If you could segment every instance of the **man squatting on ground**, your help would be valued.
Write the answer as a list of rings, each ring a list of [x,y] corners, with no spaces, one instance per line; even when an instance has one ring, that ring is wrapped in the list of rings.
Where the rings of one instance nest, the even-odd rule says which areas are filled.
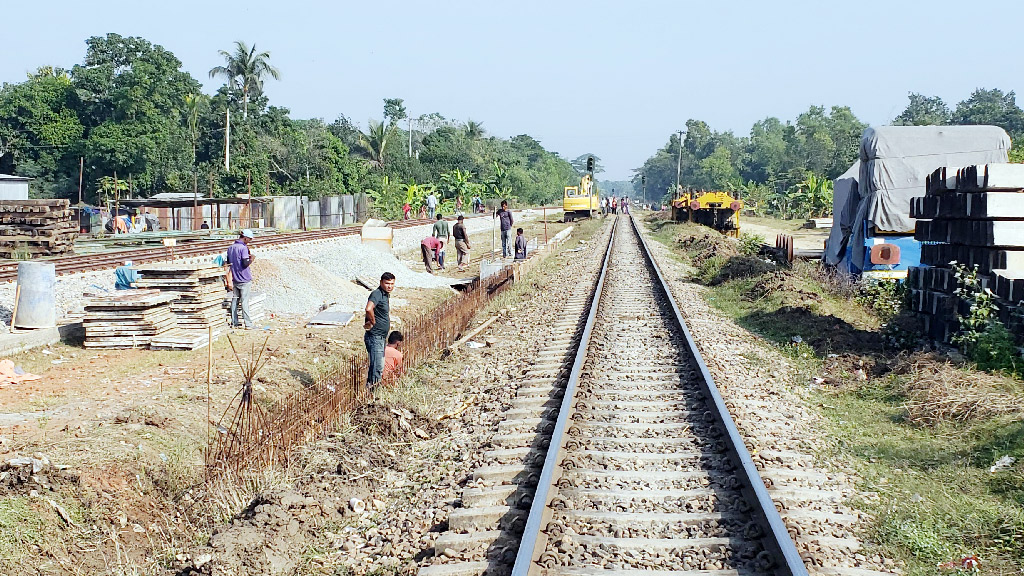
[[[226,265],[229,269],[229,273],[225,275],[227,289],[233,291],[230,309],[231,315],[231,326],[240,327],[238,313],[240,307],[246,330],[252,328],[253,323],[250,316],[249,305],[252,279],[251,265],[255,258],[247,247],[254,237],[253,232],[248,229],[243,229],[238,239],[228,248]]]
[[[427,273],[434,274],[433,262],[436,256],[438,256],[442,246],[442,242],[433,236],[429,236],[421,241],[421,254]]]
[[[404,341],[404,337],[400,331],[392,331],[387,338],[387,344],[384,355],[384,364],[383,381],[389,384],[394,382],[401,376],[403,369],[404,354],[401,350]]]
[[[443,215],[438,213],[432,229],[432,236],[441,241],[442,245],[437,255],[437,259],[440,270],[445,270],[445,251],[444,246],[448,245],[451,237],[448,222],[443,219]]]
[[[365,333],[364,342],[369,356],[367,384],[367,389],[372,391],[382,379],[385,361],[385,340],[388,335],[390,327],[390,295],[395,286],[395,276],[389,272],[384,272],[381,277],[379,287],[370,293],[365,309],[364,326]]]
[[[471,248],[467,231],[464,224],[464,218],[461,214],[457,219],[457,222],[451,231],[454,238],[457,252],[457,267],[460,272],[464,270],[470,259],[469,252]]]
[[[502,248],[502,257],[507,258],[511,254],[509,244],[509,234],[514,222],[512,214],[508,207],[508,201],[502,201],[500,209],[495,214],[500,223],[500,228]]]

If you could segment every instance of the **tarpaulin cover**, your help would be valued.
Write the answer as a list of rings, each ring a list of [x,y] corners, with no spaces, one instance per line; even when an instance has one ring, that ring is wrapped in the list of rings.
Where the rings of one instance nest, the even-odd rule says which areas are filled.
[[[864,260],[865,223],[883,233],[912,234],[916,223],[909,215],[911,198],[924,195],[926,177],[938,167],[1007,162],[1011,140],[1003,129],[993,126],[885,126],[865,129],[861,140],[859,170],[855,188],[850,192],[844,205],[847,212],[835,218],[826,253],[827,262],[835,264],[840,262],[846,246],[850,247],[849,262],[858,268]],[[840,193],[840,180],[848,180],[849,171],[836,181],[836,200]]]
[[[861,201],[867,203],[865,217],[877,230],[885,232],[908,233],[914,231],[914,219],[909,217],[910,199],[925,194],[925,178],[938,167],[1007,162],[1011,141],[1004,129],[993,126],[886,126],[866,129],[862,136],[860,150],[861,167],[858,182]]]
[[[843,174],[834,180],[833,221],[831,232],[826,244],[826,262],[831,265],[836,265],[841,261],[847,242],[851,235],[853,224],[860,198],[858,192],[858,180],[860,168],[860,161],[858,160]]]

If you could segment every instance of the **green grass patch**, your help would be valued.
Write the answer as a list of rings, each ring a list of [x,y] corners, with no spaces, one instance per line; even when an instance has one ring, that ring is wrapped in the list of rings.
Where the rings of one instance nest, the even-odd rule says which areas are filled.
[[[1019,381],[952,365],[937,357],[918,355],[910,361],[896,361],[895,352],[885,349],[887,322],[894,320],[893,308],[902,295],[891,286],[859,287],[820,270],[815,264],[773,265],[760,271],[745,265],[738,274],[727,271],[747,256],[716,239],[700,240],[706,231],[662,220],[650,222],[651,236],[671,249],[674,256],[693,267],[692,279],[711,288],[705,293],[710,304],[745,328],[773,342],[798,373],[818,377],[836,360],[853,359],[864,362],[839,366],[838,386],[815,393],[827,422],[821,433],[824,460],[844,463],[859,472],[861,493],[869,495],[852,504],[875,515],[869,536],[883,556],[902,562],[909,576],[957,573],[938,566],[977,554],[982,574],[1024,574],[1024,407],[1024,386]],[[865,379],[843,379],[861,364],[869,374]],[[989,469],[1004,456],[1016,458],[1016,462],[993,472]],[[880,366],[885,369],[871,374],[870,366]]]

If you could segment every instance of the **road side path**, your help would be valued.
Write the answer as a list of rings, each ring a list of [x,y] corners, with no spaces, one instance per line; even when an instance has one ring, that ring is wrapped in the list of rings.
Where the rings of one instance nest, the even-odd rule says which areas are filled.
[[[877,494],[856,491],[854,473],[833,463],[822,462],[819,455],[831,444],[820,416],[807,407],[809,398],[794,367],[776,352],[770,343],[740,327],[708,304],[705,298],[706,287],[687,281],[688,267],[672,256],[669,249],[651,237],[642,225],[645,237],[673,293],[704,359],[786,524],[811,574],[842,573],[844,568],[894,573],[899,571],[896,563],[864,548],[866,529],[870,520],[868,515],[845,504],[850,498],[875,499]],[[845,570],[849,575],[859,572]]]

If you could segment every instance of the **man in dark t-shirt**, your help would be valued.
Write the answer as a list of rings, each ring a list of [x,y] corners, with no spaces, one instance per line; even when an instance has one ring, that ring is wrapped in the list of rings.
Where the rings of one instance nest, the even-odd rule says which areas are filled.
[[[379,287],[370,293],[365,309],[364,326],[365,333],[364,341],[369,357],[368,367],[367,388],[370,392],[382,380],[384,365],[385,341],[390,329],[390,295],[395,286],[395,276],[389,272],[385,272],[381,277]]]

